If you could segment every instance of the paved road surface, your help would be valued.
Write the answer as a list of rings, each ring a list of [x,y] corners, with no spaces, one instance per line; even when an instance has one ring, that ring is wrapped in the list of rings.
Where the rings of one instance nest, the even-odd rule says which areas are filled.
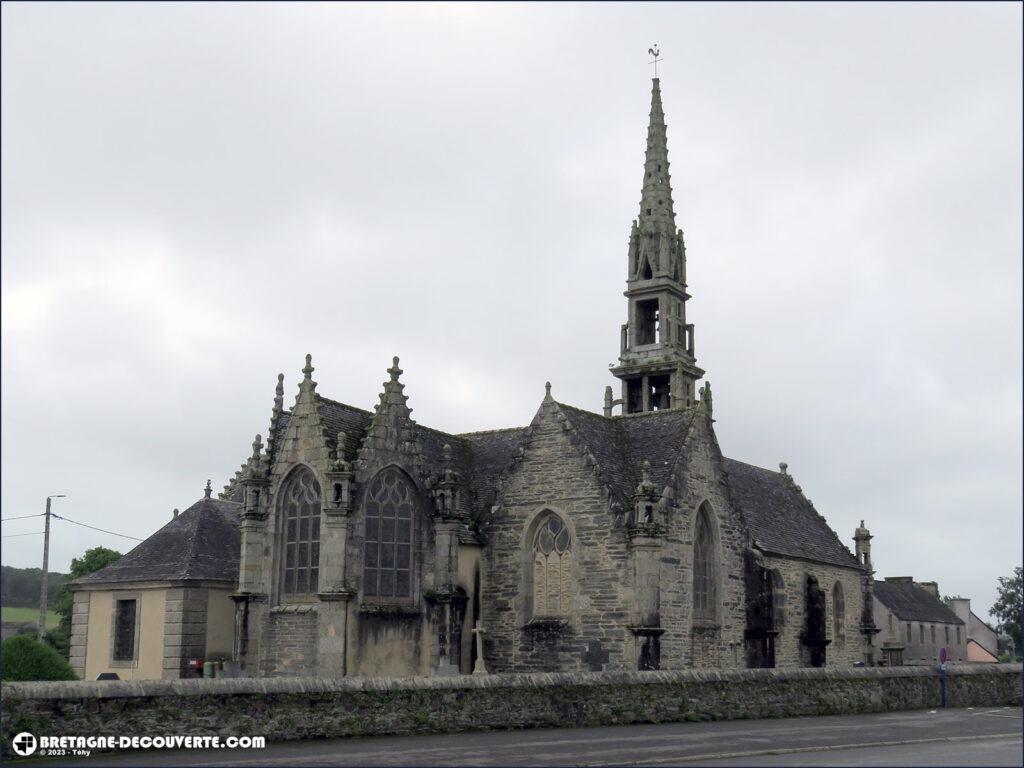
[[[130,752],[74,759],[26,761],[41,766],[73,765],[84,766],[171,765],[192,766],[418,766],[441,765],[483,766],[576,765],[603,766],[628,765],[652,766],[677,764],[734,766],[753,765],[864,765],[935,766],[947,765],[1022,766],[1022,719],[1019,707],[904,712],[867,715],[745,721],[463,733],[447,735],[366,738],[273,743],[266,750]]]

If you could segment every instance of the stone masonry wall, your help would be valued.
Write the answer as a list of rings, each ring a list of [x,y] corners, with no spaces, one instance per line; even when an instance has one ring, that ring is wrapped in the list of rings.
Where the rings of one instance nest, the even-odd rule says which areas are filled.
[[[482,621],[487,630],[484,655],[492,671],[539,672],[615,669],[635,669],[634,639],[628,630],[633,589],[624,529],[612,530],[614,519],[593,471],[572,441],[553,401],[546,401],[534,423],[534,430],[521,463],[509,474],[500,494],[501,502],[483,528],[489,542],[482,571]],[[547,509],[562,518],[571,535],[572,567],[568,626],[548,632],[522,628],[533,619],[526,577],[526,560],[533,561],[532,542],[525,541],[533,523]]]
[[[313,604],[286,604],[267,611],[264,616],[265,623],[261,645],[264,650],[260,662],[260,674],[284,677],[316,674],[318,618],[317,606]]]
[[[394,679],[250,678],[206,680],[4,683],[2,690],[2,744],[7,751],[14,735],[24,730],[37,735],[153,734],[265,735],[269,741],[504,728],[556,727],[861,713],[930,708],[940,705],[940,681],[935,668],[845,668],[501,675]],[[951,706],[996,706],[1021,704],[1021,664],[950,665],[949,700]]]
[[[72,623],[69,650],[69,660],[74,671],[79,678],[84,678],[85,674],[87,638],[90,602],[90,591],[76,591],[73,597]]]
[[[190,658],[203,659],[206,651],[208,591],[204,588],[185,587],[168,589],[165,600],[163,678],[168,679],[179,678],[188,675],[187,663]]]
[[[675,468],[673,508],[669,516],[661,582],[662,626],[667,630],[661,639],[661,669],[746,667],[744,633],[746,620],[744,574],[744,553],[746,541],[742,524],[729,502],[717,459],[717,447],[712,430],[701,409],[696,407],[681,465]],[[717,570],[715,621],[709,626],[693,626],[693,543],[698,510],[705,503],[714,516]]]
[[[784,618],[776,643],[776,666],[781,667],[808,666],[802,656],[799,636],[803,631],[806,618],[806,581],[808,575],[815,576],[825,595],[827,638],[832,641],[826,648],[826,665],[845,665],[864,660],[865,640],[859,629],[863,611],[863,596],[861,584],[861,571],[767,554],[764,558],[764,567],[779,572],[784,582],[785,601]],[[844,597],[844,637],[836,639],[835,632],[834,584],[841,583]]]

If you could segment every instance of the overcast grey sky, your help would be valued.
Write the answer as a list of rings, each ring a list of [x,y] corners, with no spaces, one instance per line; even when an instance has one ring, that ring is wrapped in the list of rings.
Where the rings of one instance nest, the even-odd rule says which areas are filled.
[[[208,476],[219,490],[248,454],[254,433],[267,431],[276,373],[284,371],[290,404],[308,351],[323,395],[371,409],[394,353],[400,355],[414,417],[427,426],[457,432],[528,424],[550,379],[558,400],[599,411],[625,316],[626,241],[639,201],[651,75],[646,48],[658,42],[678,222],[686,234],[697,356],[714,388],[718,436],[725,455],[774,469],[782,460],[847,544],[861,517],[872,531],[878,575],[910,575],[972,598],[983,616],[995,597],[995,580],[1022,562],[1021,195],[1021,4],[398,5],[2,4],[2,516],[41,513],[47,493],[68,493],[53,509],[79,521],[144,538],[199,497]],[[60,569],[89,546],[131,547],[130,542],[56,521],[50,563]],[[5,565],[39,566],[41,536],[2,539]],[[4,535],[41,529],[32,518],[3,524]]]

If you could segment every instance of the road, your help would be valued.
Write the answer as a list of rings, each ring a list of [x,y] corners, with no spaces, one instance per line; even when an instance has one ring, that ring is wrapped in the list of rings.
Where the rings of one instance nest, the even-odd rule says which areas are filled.
[[[605,766],[629,765],[652,766],[678,764],[728,766],[778,765],[939,766],[947,765],[1022,766],[1022,719],[1020,707],[919,711],[849,716],[515,731],[483,731],[456,734],[305,741],[272,743],[265,750],[141,751],[59,760],[41,759],[25,761],[22,765],[130,766],[427,766],[432,765],[529,766],[572,765]]]

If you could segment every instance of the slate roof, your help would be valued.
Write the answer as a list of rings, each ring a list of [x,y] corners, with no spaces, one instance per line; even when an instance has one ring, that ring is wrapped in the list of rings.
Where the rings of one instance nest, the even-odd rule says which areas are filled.
[[[463,434],[459,436],[472,458],[471,471],[465,476],[469,478],[477,512],[489,509],[495,500],[498,480],[503,472],[510,466],[518,451],[524,445],[528,428],[523,427]]]
[[[117,561],[98,571],[75,580],[73,584],[93,584],[111,582],[206,580],[238,581],[240,544],[239,519],[240,504],[215,498],[203,498],[184,511]]]
[[[611,487],[613,497],[624,507],[630,505],[634,493],[642,478],[643,461],[651,462],[651,481],[661,489],[666,486],[683,447],[693,411],[679,410],[666,410],[623,417],[610,418],[574,407],[559,403],[559,407],[598,463]]]
[[[372,419],[373,413],[316,394],[316,403],[322,419],[329,443],[336,447],[337,436],[340,431],[346,431],[348,438],[345,460],[352,461]],[[290,417],[290,412],[283,412],[280,417],[278,434],[282,434]]]
[[[782,474],[731,459],[725,458],[724,465],[730,484],[733,501],[742,511],[757,546],[767,552],[846,567],[860,568],[858,561],[804,496],[796,490],[791,479]]]
[[[914,622],[932,622],[963,625],[964,623],[948,606],[924,588],[911,582],[874,581],[874,597],[894,613],[899,620]]]
[[[644,460],[650,463],[651,481],[660,488],[665,487],[686,446],[688,430],[697,412],[693,409],[666,410],[611,418],[561,403],[556,404],[583,445],[595,459],[614,500],[627,509],[640,482]],[[756,544],[766,552],[851,568],[861,568],[857,560],[806,498],[796,490],[792,480],[783,474],[725,458],[723,466],[730,481],[732,500],[742,511]],[[526,442],[530,427],[522,427],[461,434],[450,434],[416,424],[415,429],[426,471],[436,475],[444,468],[444,445],[451,445],[453,467],[467,481],[471,508],[475,517],[486,513],[495,501],[498,481]],[[329,442],[333,445],[338,431],[344,430],[349,436],[346,459],[353,461],[374,414],[316,394]],[[287,410],[279,415],[276,438],[284,436],[291,416]],[[465,531],[465,540],[474,540],[472,532]]]

